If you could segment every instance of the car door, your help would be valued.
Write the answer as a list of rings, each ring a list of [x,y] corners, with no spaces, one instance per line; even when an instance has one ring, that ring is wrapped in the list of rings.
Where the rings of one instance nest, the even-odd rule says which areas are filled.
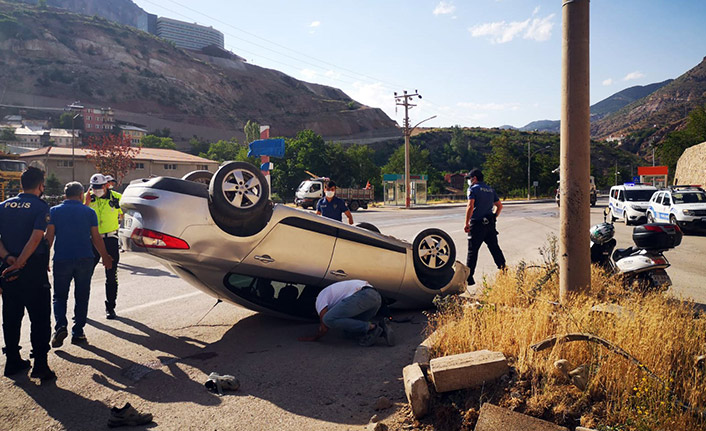
[[[658,220],[660,221],[669,222],[669,216],[671,209],[672,202],[671,199],[671,193],[665,192],[662,198],[662,202],[660,207],[660,211],[658,215]]]
[[[615,205],[615,210],[616,216],[621,217],[625,216],[624,215],[625,209],[625,193],[624,189],[619,189],[617,195],[617,199]]]
[[[655,192],[650,200],[650,204],[648,210],[652,215],[655,221],[659,220],[658,216],[659,208],[661,204],[661,201],[663,193],[661,192]]]
[[[317,285],[321,283],[330,263],[336,238],[337,228],[328,224],[301,217],[286,217],[278,223],[254,249],[232,271],[236,273],[294,283]]]
[[[362,279],[367,281],[375,287],[387,292],[394,293],[398,291],[404,275],[407,249],[403,245],[399,245],[386,239],[368,235],[364,232],[357,232],[352,229],[341,228],[338,233],[332,259],[325,277],[326,283],[354,279]]]

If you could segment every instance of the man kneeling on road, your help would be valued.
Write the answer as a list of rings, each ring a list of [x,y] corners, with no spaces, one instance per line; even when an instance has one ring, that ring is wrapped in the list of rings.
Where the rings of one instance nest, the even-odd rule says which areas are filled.
[[[53,270],[54,278],[53,310],[56,324],[51,343],[52,347],[60,347],[68,334],[66,312],[70,283],[74,281],[75,306],[74,311],[74,324],[72,330],[72,344],[85,344],[87,340],[83,329],[86,323],[91,281],[94,270],[94,261],[93,246],[98,250],[106,270],[112,268],[112,259],[105,247],[104,242],[98,231],[98,222],[96,212],[83,204],[84,192],[82,184],[78,182],[71,182],[65,185],[65,200],[62,204],[52,207],[50,211],[50,221],[45,235],[50,248],[54,242]]]
[[[379,292],[372,287],[366,280],[348,280],[331,284],[320,292],[316,299],[315,306],[320,319],[320,323],[317,333],[311,337],[300,337],[298,341],[316,341],[326,334],[329,328],[343,331],[346,335],[358,337],[360,346],[373,346],[379,337],[384,337],[390,346],[394,345],[394,335],[385,318],[380,319],[376,324],[372,322],[382,304],[382,298]]]

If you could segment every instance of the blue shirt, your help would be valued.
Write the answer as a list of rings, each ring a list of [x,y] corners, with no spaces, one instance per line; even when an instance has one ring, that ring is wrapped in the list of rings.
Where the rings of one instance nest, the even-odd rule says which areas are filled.
[[[54,261],[70,260],[94,257],[90,232],[92,227],[98,226],[97,216],[95,211],[78,200],[68,200],[50,209],[50,224],[54,226],[55,230]]]
[[[329,202],[325,197],[321,198],[317,204],[317,211],[321,212],[324,217],[330,218],[338,221],[342,221],[342,214],[348,211],[348,209],[344,200],[336,196],[334,196]]]
[[[49,206],[41,199],[34,194],[22,193],[17,196],[0,203],[0,239],[5,247],[9,254],[16,257],[20,255],[25,245],[29,240],[34,230],[38,230],[45,231],[49,220]],[[48,249],[45,241],[41,241],[33,254],[48,254]]]
[[[483,182],[478,182],[468,189],[468,200],[474,199],[474,208],[471,216],[471,220],[480,220],[493,214],[493,207],[495,202],[499,201],[499,198],[494,190]]]

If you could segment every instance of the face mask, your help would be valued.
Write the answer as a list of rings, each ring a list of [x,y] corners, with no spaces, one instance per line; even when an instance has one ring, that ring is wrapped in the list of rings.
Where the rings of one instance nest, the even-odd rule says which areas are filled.
[[[94,195],[98,198],[101,198],[103,195],[104,197],[105,191],[102,189],[96,189],[93,191]]]
[[[335,193],[335,191],[326,191],[326,193],[325,191],[326,197],[330,198],[334,197]]]
[[[469,179],[467,181],[469,187],[472,186],[472,181],[473,180]]]

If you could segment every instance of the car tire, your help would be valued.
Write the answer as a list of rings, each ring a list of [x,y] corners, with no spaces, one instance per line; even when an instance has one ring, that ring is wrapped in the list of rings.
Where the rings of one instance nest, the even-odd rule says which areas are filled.
[[[358,201],[351,201],[349,205],[349,208],[351,212],[356,212],[360,207]]]
[[[207,187],[210,183],[210,181],[214,174],[206,170],[197,170],[188,173],[184,175],[181,179],[183,180],[206,184]]]
[[[372,231],[378,233],[380,233],[380,231],[377,227],[370,223],[365,222],[361,222],[356,225],[358,227]]]
[[[209,197],[213,213],[217,213],[216,217],[227,220],[231,219],[237,222],[245,218],[250,218],[261,213],[263,209],[269,206],[269,186],[262,172],[254,166],[245,162],[229,162],[222,165],[211,179],[209,186]]]
[[[678,223],[675,216],[674,215],[670,215],[669,217],[669,221],[670,223],[678,226]]]
[[[412,244],[413,252],[413,260],[416,272],[419,277],[440,276],[444,276],[453,271],[453,265],[455,261],[456,253],[455,244],[449,235],[445,232],[436,228],[430,228],[424,230],[417,234]]]
[[[647,219],[647,223],[655,223],[655,220],[653,215],[651,214],[653,213],[648,212],[646,217]]]

